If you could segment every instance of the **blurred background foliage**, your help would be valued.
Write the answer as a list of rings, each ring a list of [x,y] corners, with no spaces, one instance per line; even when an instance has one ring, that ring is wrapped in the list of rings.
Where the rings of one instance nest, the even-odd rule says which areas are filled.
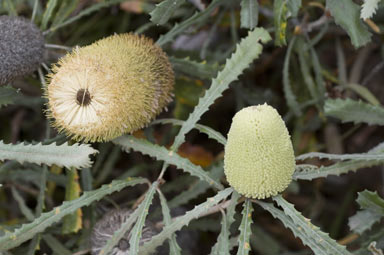
[[[244,0],[175,0],[162,2],[138,0],[127,1],[67,0],[0,0],[0,14],[24,16],[32,20],[44,31],[47,47],[43,66],[31,76],[18,79],[0,90],[0,138],[6,143],[16,143],[21,141],[49,143],[55,141],[61,145],[67,138],[51,129],[44,115],[45,101],[42,97],[43,76],[50,72],[50,66],[73,47],[86,45],[109,35],[127,32],[143,34],[152,38],[168,53],[176,74],[175,95],[168,112],[162,113],[157,119],[171,118],[179,120],[186,120],[241,39],[254,27],[263,27],[273,36],[273,40],[264,45],[263,52],[205,113],[199,123],[210,127],[226,137],[233,115],[244,107],[266,102],[278,109],[290,131],[296,155],[314,151],[321,151],[333,154],[365,153],[384,140],[384,111],[381,105],[384,101],[383,50],[384,9],[380,1],[329,0],[325,1],[291,0],[260,1]],[[115,179],[138,176],[154,181],[162,170],[162,163],[136,152],[125,153],[111,143],[94,143],[93,147],[100,152],[93,157],[93,167],[72,172],[56,166],[48,167],[26,163],[22,165],[14,161],[6,161],[0,167],[0,231],[11,230],[68,200],[78,198],[83,191],[92,190]],[[361,207],[355,200],[368,194],[378,202],[384,195],[382,157],[380,162],[363,165],[359,171],[325,178],[294,181],[283,196],[316,225],[357,254],[382,254],[380,248],[384,248],[384,234],[380,223],[375,224],[372,229],[357,230],[350,219]],[[139,185],[105,197],[53,226],[27,243],[5,254],[86,254],[89,250],[89,235],[94,222],[109,208],[131,206],[146,192],[146,185]],[[311,250],[279,222],[259,207],[254,206],[250,254],[312,254]],[[172,215],[182,214],[215,195],[215,191],[197,178],[170,166],[163,178],[162,191],[166,196]],[[217,180],[224,179],[222,171],[223,145],[192,129],[178,151],[179,155],[208,170]],[[185,254],[208,254],[215,243],[221,226],[219,213],[190,222],[185,239],[178,242]],[[179,126],[156,121],[146,129],[136,132],[134,136],[170,148]],[[331,159],[315,158],[304,162],[317,166],[328,166],[334,163]],[[149,216],[154,222],[159,220],[159,200],[155,199]],[[379,222],[384,210],[381,204],[378,214],[366,212],[364,217],[374,218]],[[237,213],[230,232],[237,233],[242,216]],[[363,193],[364,190],[376,191],[378,195]]]

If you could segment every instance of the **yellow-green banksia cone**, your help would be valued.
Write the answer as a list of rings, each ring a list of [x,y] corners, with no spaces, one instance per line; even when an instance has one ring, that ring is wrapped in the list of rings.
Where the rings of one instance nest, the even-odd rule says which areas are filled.
[[[226,178],[229,183],[236,191],[245,196],[250,198],[263,199],[276,195],[284,190],[290,184],[295,167],[295,158],[291,140],[288,131],[282,118],[274,108],[266,104],[244,108],[235,114],[228,135],[228,139],[225,148],[224,166]]]
[[[53,118],[53,126],[75,139],[87,142],[102,141],[108,141],[126,133],[131,133],[146,126],[153,118],[161,112],[172,99],[172,93],[174,82],[174,74],[170,63],[166,55],[159,46],[155,45],[152,40],[142,36],[131,34],[122,34],[108,37],[100,40],[88,46],[76,48],[70,53],[60,59],[59,63],[53,67],[53,72],[49,77],[45,95],[48,99],[48,117]]]

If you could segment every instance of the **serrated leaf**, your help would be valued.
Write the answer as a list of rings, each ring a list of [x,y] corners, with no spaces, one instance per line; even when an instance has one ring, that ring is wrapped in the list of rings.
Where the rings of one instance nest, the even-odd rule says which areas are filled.
[[[283,89],[287,104],[296,116],[298,116],[302,115],[299,104],[298,103],[296,97],[293,92],[292,89],[290,81],[290,76],[289,71],[290,61],[292,49],[297,39],[296,37],[293,37],[289,43],[286,53],[284,61],[283,72]]]
[[[202,203],[186,213],[185,215],[178,217],[169,225],[164,227],[162,231],[158,234],[153,237],[149,242],[145,243],[140,251],[143,252],[143,255],[150,254],[160,245],[174,233],[179,230],[184,226],[189,224],[190,221],[199,217],[202,213],[206,212],[211,208],[216,205],[222,200],[226,198],[233,192],[233,188],[227,188],[217,193],[214,197],[208,198],[206,202]]]
[[[170,225],[172,221],[170,213],[170,210],[167,204],[167,201],[162,192],[158,190],[161,206],[163,216],[164,226],[166,226]],[[178,244],[176,238],[176,234],[172,234],[170,238],[169,237],[170,254],[175,255],[180,255],[181,253],[181,249]]]
[[[9,250],[34,237],[37,233],[41,233],[46,229],[62,219],[66,215],[72,213],[82,207],[87,206],[93,202],[99,200],[105,196],[129,186],[146,183],[147,181],[142,178],[137,178],[131,179],[114,181],[110,184],[104,185],[100,188],[96,190],[85,192],[83,194],[80,198],[70,201],[66,201],[61,205],[48,212],[44,213],[32,222],[23,225],[19,228],[12,232],[9,232],[0,237],[0,251]]]
[[[281,46],[286,45],[286,37],[287,17],[287,2],[284,0],[276,0],[274,1],[273,14],[274,19],[275,39],[275,45],[277,46]]]
[[[345,100],[341,99],[328,99],[325,101],[324,110],[326,115],[338,118],[343,122],[354,122],[355,124],[360,123],[366,123],[370,125],[384,125],[384,107],[376,106],[359,101],[348,99]]]
[[[331,13],[334,18],[336,24],[340,25],[348,34],[350,38],[352,43],[356,48],[364,45],[368,43],[371,39],[371,33],[367,29],[362,22],[360,18],[360,7],[351,0],[326,0],[326,5],[327,9],[329,9]]]
[[[366,190],[363,191],[358,193],[358,197],[357,200],[356,200],[362,209],[367,209],[371,211],[375,212],[384,216],[384,200],[378,196],[377,192],[373,192]]]
[[[380,0],[364,0],[361,11],[360,16],[362,19],[366,19],[370,18],[375,14],[379,4]]]
[[[242,214],[243,215],[241,223],[239,227],[240,233],[238,241],[239,245],[238,246],[238,250],[237,255],[244,255],[249,254],[250,248],[250,237],[252,233],[251,230],[251,224],[253,223],[252,216],[253,208],[252,203],[250,199],[246,199],[243,205],[243,209]]]
[[[14,103],[19,91],[16,89],[10,86],[4,86],[0,87],[0,108],[8,105]]]
[[[380,104],[380,102],[379,101],[367,87],[357,84],[346,84],[345,87],[352,90],[362,98],[364,99],[371,104],[375,106],[379,106]]]
[[[295,180],[312,180],[317,178],[326,177],[330,175],[334,175],[338,176],[349,172],[358,170],[358,169],[370,167],[382,164],[384,164],[384,159],[380,160],[353,160],[338,162],[332,165],[328,166],[323,166],[319,167],[312,165],[297,165],[294,173],[292,177]]]
[[[44,145],[42,143],[34,144],[25,144],[21,143],[16,145],[10,144],[5,144],[0,140],[0,161],[9,160],[15,160],[22,164],[26,162],[34,163],[39,165],[44,164],[50,166],[54,164],[60,167],[64,167],[68,168],[73,167],[78,169],[83,168],[90,167],[92,162],[88,156],[99,152],[87,144],[77,144],[69,145],[66,143],[59,145],[54,144]]]
[[[248,34],[246,38],[242,39],[240,43],[236,45],[236,50],[226,62],[223,70],[219,72],[216,78],[212,80],[211,87],[206,91],[204,96],[200,98],[199,103],[194,109],[194,110],[189,116],[186,122],[184,123],[175,139],[172,149],[178,148],[184,141],[186,135],[195,125],[201,117],[209,108],[222,94],[229,86],[232,81],[236,80],[241,73],[248,67],[251,62],[259,56],[262,51],[262,46],[260,42],[264,43],[268,42],[271,38],[267,31],[261,28],[256,28]]]
[[[65,191],[65,199],[66,201],[70,201],[79,198],[81,190],[79,182],[79,177],[76,169],[73,168],[66,171],[67,177],[67,181]],[[63,219],[62,233],[65,234],[76,233],[81,229],[82,225],[82,212],[80,208],[79,207],[74,213],[66,215]]]
[[[252,29],[256,27],[258,22],[258,14],[259,10],[258,1],[256,0],[242,0],[241,3],[241,10],[240,15],[241,27],[244,28]]]
[[[199,62],[192,60],[188,58],[183,58],[169,57],[169,59],[175,71],[186,75],[196,77],[200,79],[210,79],[216,75],[219,69],[219,65],[217,63],[215,64],[209,64],[204,61],[205,62]]]
[[[205,134],[210,138],[215,140],[219,143],[223,145],[225,145],[227,141],[225,137],[220,133],[213,129],[207,126],[199,124],[195,124],[194,128],[195,128],[200,132]],[[151,125],[160,123],[163,124],[171,124],[175,125],[180,126],[184,125],[185,121],[176,119],[156,119],[158,120],[154,120],[151,124],[153,124]]]
[[[233,191],[229,206],[227,208],[227,213],[223,215],[221,226],[221,230],[218,238],[216,244],[212,247],[210,255],[224,255],[229,254],[230,250],[230,243],[229,239],[230,233],[230,228],[231,224],[235,221],[234,217],[236,210],[235,210],[238,200],[240,196],[236,191]]]
[[[284,225],[290,229],[296,237],[300,238],[302,242],[310,248],[317,255],[327,255],[331,254],[346,255],[352,255],[345,247],[339,244],[326,233],[321,231],[319,228],[311,223],[310,220],[301,215],[301,213],[296,210],[293,205],[289,203],[280,196],[282,195],[279,195],[272,198],[283,210],[283,211],[277,208],[272,204],[259,201],[255,202],[272,214],[272,216],[279,219]]]
[[[355,232],[356,233],[361,234],[366,231],[370,229],[373,225],[381,220],[382,216],[382,215],[376,213],[369,210],[359,210],[355,215],[351,216],[348,220],[348,225],[351,231]]]
[[[156,5],[156,7],[153,11],[149,13],[151,17],[151,21],[156,24],[161,25],[165,24],[172,16],[176,9],[180,7],[184,2],[185,4],[185,0],[165,0]]]
[[[143,139],[138,139],[132,136],[126,135],[127,136],[122,136],[115,139],[112,142],[122,147],[124,151],[129,152],[130,149],[137,151],[155,158],[159,160],[165,161],[167,164],[174,165],[178,168],[183,170],[195,176],[221,190],[223,187],[221,184],[214,180],[199,166],[195,165],[187,159],[180,156],[178,154],[168,150],[164,147],[153,144]]]
[[[156,43],[157,44],[161,46],[171,41],[178,35],[186,31],[189,26],[195,25],[195,30],[199,26],[196,26],[197,23],[204,24],[205,24],[204,21],[210,17],[211,12],[213,12],[223,1],[219,0],[215,0],[210,3],[210,4],[205,10],[195,14],[186,20],[179,24],[175,24],[172,29],[165,34],[160,36]]]
[[[149,207],[152,203],[154,195],[158,186],[158,181],[155,181],[151,186],[147,193],[146,194],[144,199],[140,204],[137,209],[138,211],[138,217],[135,225],[131,231],[131,237],[129,242],[130,246],[129,254],[139,254],[139,244],[142,234],[142,230],[144,226],[145,222],[146,219],[149,212]]]
[[[317,152],[312,152],[304,154],[303,154],[295,158],[298,160],[303,160],[309,158],[314,158],[316,157],[321,159],[342,160],[383,160],[384,158],[384,153],[380,154],[366,153],[344,154],[332,154]]]

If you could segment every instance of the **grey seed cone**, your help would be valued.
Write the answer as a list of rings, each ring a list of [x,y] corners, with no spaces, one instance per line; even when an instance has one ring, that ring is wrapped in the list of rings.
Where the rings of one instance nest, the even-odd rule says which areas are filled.
[[[6,84],[17,77],[24,76],[33,72],[38,68],[43,59],[45,41],[41,31],[40,31],[38,27],[27,19],[19,17],[4,16],[0,16],[0,85]]]
[[[115,209],[110,211],[101,218],[95,225],[92,232],[91,239],[92,255],[98,255],[102,249],[113,235],[129,217],[133,211],[126,209]],[[129,241],[131,237],[131,233],[132,229],[130,229],[113,249],[111,254],[116,255],[128,255],[130,247],[129,245]],[[158,233],[154,225],[150,221],[146,221],[145,225],[142,231],[142,235],[139,243],[141,246],[144,242],[148,242],[152,237]],[[156,254],[168,254],[159,250]]]

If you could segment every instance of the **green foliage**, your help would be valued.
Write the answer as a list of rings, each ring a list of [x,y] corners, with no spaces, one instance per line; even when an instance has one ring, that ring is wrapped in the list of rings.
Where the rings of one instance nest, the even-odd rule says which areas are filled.
[[[360,123],[367,123],[370,125],[384,125],[384,108],[380,106],[376,106],[359,101],[348,99],[345,100],[341,99],[327,99],[324,108],[326,116],[327,115],[338,118],[343,122],[354,122],[355,124]]]
[[[60,145],[53,144],[45,145],[41,143],[35,144],[25,144],[21,143],[16,145],[9,144],[5,144],[0,140],[0,160],[15,160],[22,164],[26,162],[34,163],[39,165],[44,164],[50,166],[54,164],[61,167],[73,168],[83,168],[91,166],[91,161],[89,156],[98,152],[89,145],[85,144],[78,144],[68,145],[67,143]]]
[[[283,0],[275,0],[274,3],[274,19],[275,39],[275,45],[280,46],[286,45],[286,37],[287,17],[288,19],[287,13],[288,9],[287,8],[287,1]]]
[[[335,254],[346,255],[350,255],[350,254],[345,247],[339,244],[325,233],[323,232],[317,227],[310,222],[310,220],[302,216],[302,214],[295,209],[293,205],[289,203],[285,200],[279,195],[272,199],[284,210],[282,211],[277,208],[272,204],[259,201],[256,203],[266,210],[272,214],[272,216],[278,219],[287,227],[293,232],[295,236],[299,237],[303,243],[311,248],[313,252],[317,255],[323,254],[324,255]]]
[[[1,108],[10,104],[12,104],[14,103],[18,93],[18,90],[10,86],[3,86],[5,87],[0,87],[0,108]]]
[[[250,199],[246,199],[246,200],[243,205],[242,218],[242,220],[239,228],[240,232],[239,238],[239,242],[237,255],[242,255],[249,254],[250,248],[251,225],[252,224],[252,217],[253,207]]]
[[[330,11],[335,20],[335,23],[341,26],[345,30],[346,30],[351,39],[352,44],[357,48],[366,44],[370,41],[371,33],[367,29],[362,22],[360,18],[360,7],[351,0],[326,0],[326,6]]]
[[[200,98],[199,103],[194,109],[187,120],[182,126],[181,129],[176,137],[172,148],[177,148],[183,143],[185,136],[194,126],[200,118],[214,102],[228,87],[231,82],[237,79],[238,76],[242,73],[245,68],[247,68],[252,61],[259,56],[262,50],[262,45],[258,42],[266,43],[271,39],[268,33],[263,29],[257,28],[247,34],[249,35],[237,45],[236,50],[232,55],[230,59],[227,60],[223,70],[218,73],[217,77],[212,80],[211,87],[206,92],[204,96]]]
[[[180,7],[184,2],[185,4],[185,0],[165,0],[155,6],[157,7],[150,13],[152,22],[159,25],[164,25],[172,16],[176,9]]]
[[[86,206],[98,200],[107,195],[120,190],[128,186],[131,186],[147,182],[142,178],[136,178],[127,180],[113,181],[111,184],[105,185],[98,189],[93,191],[85,192],[80,198],[70,201],[64,202],[62,205],[55,208],[49,212],[44,213],[32,222],[23,225],[19,228],[0,237],[0,251],[8,250],[34,237],[36,233],[42,233],[46,228],[59,221],[66,215],[72,213],[79,208]]]

